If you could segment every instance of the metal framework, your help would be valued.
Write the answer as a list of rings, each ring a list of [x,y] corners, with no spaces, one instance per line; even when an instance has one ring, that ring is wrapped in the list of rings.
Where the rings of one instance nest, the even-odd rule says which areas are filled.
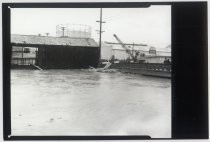
[[[77,24],[59,24],[61,25],[57,25],[56,28],[56,36],[59,37],[66,37],[81,38],[91,38],[92,27],[87,25]]]

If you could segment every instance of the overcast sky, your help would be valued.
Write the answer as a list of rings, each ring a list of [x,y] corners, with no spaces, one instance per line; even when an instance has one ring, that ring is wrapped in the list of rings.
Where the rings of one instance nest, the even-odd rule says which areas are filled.
[[[113,36],[115,34],[125,43],[142,43],[157,47],[158,48],[163,48],[170,44],[171,44],[171,6],[152,6],[148,8],[103,8],[103,21],[107,21],[103,26],[103,30],[105,31],[102,35],[102,40],[104,41],[117,42]],[[96,31],[99,29],[99,25],[96,21],[100,19],[100,8],[66,8],[62,9],[48,8],[13,8],[11,11],[11,33],[14,34],[37,35],[40,34],[50,33],[50,36],[56,36],[56,25],[61,24],[79,24],[90,25],[92,28],[92,37],[98,42],[98,35]]]

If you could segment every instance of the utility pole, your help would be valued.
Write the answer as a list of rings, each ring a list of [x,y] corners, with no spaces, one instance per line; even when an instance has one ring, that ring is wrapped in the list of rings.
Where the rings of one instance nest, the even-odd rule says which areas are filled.
[[[24,61],[23,58],[24,47],[22,47],[21,56],[21,63],[22,65]]]
[[[45,33],[48,38],[49,34],[50,33]]]
[[[100,52],[99,60],[100,62],[101,56],[101,45],[102,33],[105,31],[102,31],[102,23],[106,23],[103,21],[102,20],[102,8],[100,8],[100,21],[95,21],[98,22],[99,22],[100,26],[99,35],[99,54]]]
[[[63,27],[65,26],[61,27],[62,33],[62,37],[64,37],[64,35],[65,27]]]
[[[134,41],[133,43],[132,49],[132,53],[135,57],[134,52]]]

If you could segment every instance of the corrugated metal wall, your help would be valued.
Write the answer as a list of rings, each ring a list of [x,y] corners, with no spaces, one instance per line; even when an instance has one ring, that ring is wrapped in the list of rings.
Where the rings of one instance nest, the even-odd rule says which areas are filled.
[[[96,67],[98,65],[99,53],[99,48],[97,47],[54,47],[46,46],[48,47],[39,48],[38,53],[38,60],[37,65],[42,68],[45,69],[74,69],[87,68],[90,66]]]

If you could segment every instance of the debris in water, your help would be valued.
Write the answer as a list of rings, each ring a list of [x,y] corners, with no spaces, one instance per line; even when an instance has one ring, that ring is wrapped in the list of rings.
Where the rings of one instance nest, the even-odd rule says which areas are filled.
[[[52,118],[51,117],[50,122],[53,122],[55,120]]]
[[[89,71],[93,71],[107,73],[114,73],[118,71],[115,69],[110,69],[108,68],[112,65],[111,64],[110,62],[106,62],[108,63],[104,66],[106,67],[100,68],[96,68],[89,66]]]

